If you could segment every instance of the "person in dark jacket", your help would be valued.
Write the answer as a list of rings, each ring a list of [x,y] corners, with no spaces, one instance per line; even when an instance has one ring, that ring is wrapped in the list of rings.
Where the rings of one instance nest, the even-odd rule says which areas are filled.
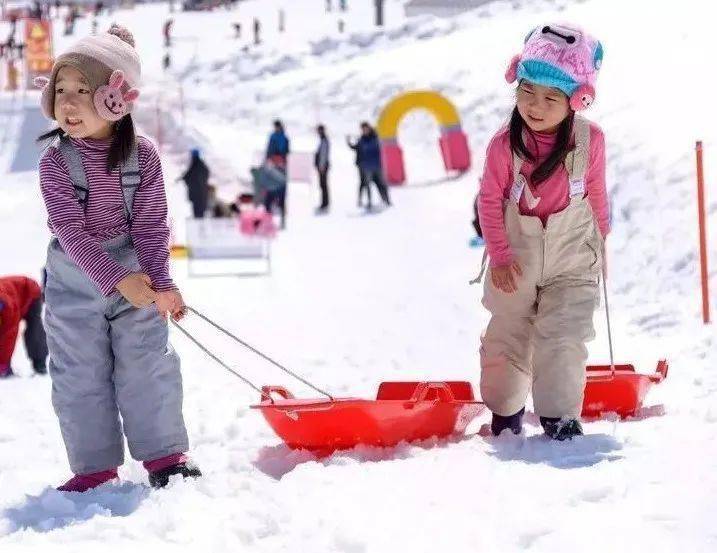
[[[38,374],[46,374],[46,362],[48,354],[47,341],[42,321],[42,309],[43,303],[40,285],[33,279],[21,276],[0,277],[0,378],[12,375],[11,361],[15,347],[21,321],[25,320],[24,340],[27,353],[31,360],[34,371]]]
[[[360,207],[362,204],[362,193],[365,188],[368,199],[367,209],[372,209],[370,186],[371,182],[375,183],[378,189],[380,195],[385,205],[390,207],[391,203],[389,196],[388,191],[383,178],[380,145],[378,137],[374,129],[366,122],[362,122],[360,126],[361,130],[361,136],[357,142],[352,143],[348,136],[347,141],[348,146],[356,151],[356,165],[358,166],[360,175],[360,181],[358,201]]]
[[[325,125],[319,125],[316,130],[320,140],[318,148],[315,154],[314,164],[318,174],[321,193],[321,204],[316,211],[325,212],[329,207],[328,173],[330,165],[329,159],[330,153],[330,144],[326,134]]]
[[[163,27],[163,31],[164,43],[165,47],[171,47],[171,38],[172,28],[174,21],[170,18],[165,21]]]
[[[43,14],[42,7],[39,1],[35,1],[37,2],[34,2],[32,7],[30,10],[29,15],[31,19],[38,19],[36,20],[42,19]]]
[[[258,18],[254,18],[253,22],[254,40],[254,44],[258,46],[261,42],[261,24],[259,19]]]
[[[254,185],[255,201],[264,205],[265,209],[268,213],[273,213],[273,208],[277,206],[281,215],[281,229],[286,229],[286,221],[287,209],[286,202],[287,180],[286,172],[285,168],[275,164],[268,158],[261,166],[252,168],[251,172]]]
[[[271,161],[275,165],[281,167],[286,168],[288,155],[290,151],[290,141],[286,135],[283,123],[279,120],[274,120],[274,130],[269,138],[266,155],[266,159]]]
[[[191,156],[189,167],[186,171],[178,180],[184,180],[188,189],[188,197],[192,205],[193,211],[194,218],[203,218],[208,206],[209,194],[208,182],[210,173],[207,166],[200,156],[200,151],[194,147],[190,152]]]

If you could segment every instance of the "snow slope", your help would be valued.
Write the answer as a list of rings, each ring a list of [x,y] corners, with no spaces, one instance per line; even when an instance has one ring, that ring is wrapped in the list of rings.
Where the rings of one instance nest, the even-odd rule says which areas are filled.
[[[13,363],[20,377],[0,383],[0,542],[1,551],[58,551],[123,550],[141,545],[159,550],[368,552],[401,551],[655,551],[716,551],[717,473],[717,341],[713,328],[700,325],[693,140],[704,139],[707,161],[717,156],[714,109],[706,97],[714,80],[707,70],[715,8],[708,1],[688,0],[675,4],[645,0],[525,1],[497,2],[453,19],[402,18],[400,2],[389,2],[386,30],[371,28],[371,2],[351,2],[343,37],[336,30],[337,13],[323,13],[324,0],[247,0],[233,12],[176,14],[172,69],[162,75],[161,26],[168,13],[165,5],[143,5],[102,19],[101,28],[114,19],[132,28],[145,64],[141,127],[161,143],[173,218],[181,220],[188,212],[181,186],[173,183],[186,159],[186,147],[198,144],[207,154],[223,194],[230,197],[265,141],[273,117],[283,118],[296,150],[313,150],[315,123],[324,121],[332,139],[332,213],[316,218],[317,187],[296,183],[290,189],[288,230],[276,240],[272,277],[188,279],[185,262],[175,262],[174,274],[187,302],[332,393],[371,397],[382,379],[467,379],[478,385],[478,337],[487,320],[478,288],[466,285],[478,269],[481,251],[468,249],[471,209],[486,144],[511,108],[511,91],[501,75],[527,30],[548,19],[581,22],[604,41],[606,56],[596,104],[588,113],[607,133],[609,189],[614,207],[613,232],[608,240],[611,301],[617,358],[651,372],[660,356],[669,358],[672,373],[651,395],[638,420],[588,422],[584,439],[554,444],[543,439],[535,415],[528,415],[525,435],[495,438],[478,435],[483,416],[464,439],[378,449],[361,448],[319,460],[283,447],[251,405],[257,395],[216,365],[176,331],[172,338],[183,359],[186,415],[194,456],[206,478],[150,492],[141,465],[129,459],[119,471],[124,482],[76,497],[51,490],[69,472],[50,398],[50,380],[33,378],[20,344]],[[400,128],[410,185],[392,191],[395,207],[369,216],[356,208],[356,177],[352,154],[342,143],[362,119],[375,120],[382,105],[398,92],[420,87],[439,89],[457,104],[475,156],[474,171],[443,184],[436,123],[425,113],[410,114]],[[35,172],[6,172],[0,180],[0,255],[3,273],[39,274],[48,237]],[[306,398],[316,394],[189,320],[186,325],[257,384],[283,384]],[[9,170],[23,117],[5,94],[0,101],[3,131],[0,172]],[[592,362],[607,362],[604,316],[597,312],[598,339],[590,345]],[[249,46],[247,32],[255,13],[265,21],[265,45]],[[710,256],[715,261],[717,196],[709,187]],[[281,36],[273,29],[281,3],[287,13],[287,33]],[[236,41],[229,23],[240,18],[246,37]],[[179,108],[180,84],[185,103],[184,119]],[[89,31],[89,21],[79,22],[78,32]],[[708,183],[717,166],[707,163]],[[709,284],[717,289],[714,269]]]

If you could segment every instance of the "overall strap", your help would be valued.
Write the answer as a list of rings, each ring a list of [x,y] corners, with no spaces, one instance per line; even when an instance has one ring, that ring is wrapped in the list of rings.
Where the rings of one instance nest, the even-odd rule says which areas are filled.
[[[82,163],[80,154],[67,137],[63,136],[59,140],[57,147],[64,159],[69,171],[69,175],[79,202],[86,211],[89,194],[89,187]]]
[[[575,148],[566,155],[565,164],[569,179],[570,196],[585,195],[585,185],[584,181],[588,166],[590,146],[590,125],[588,120],[579,115],[575,115],[573,126],[573,130],[575,142]],[[513,176],[510,197],[516,204],[519,202],[527,183],[524,177],[520,173],[523,161],[514,151],[512,155]]]
[[[589,121],[581,116],[575,115],[573,126],[575,141],[575,148],[566,156],[565,165],[569,176],[570,196],[584,196],[585,192],[585,177],[589,160],[590,142],[590,130]]]
[[[524,176],[520,172],[523,162],[522,158],[520,158],[516,152],[512,152],[512,181],[510,194],[510,198],[514,203],[518,204],[522,195],[527,182]]]
[[[141,177],[139,169],[138,148],[136,139],[131,150],[127,161],[121,164],[120,169],[120,179],[124,203],[125,213],[128,224],[131,224],[134,197],[138,187],[141,183]]]
[[[67,137],[60,137],[58,148],[68,167],[71,180],[79,203],[83,206],[83,210],[86,210],[89,196],[89,186],[79,152]],[[131,222],[134,196],[141,181],[139,169],[138,149],[136,141],[131,150],[127,161],[120,166],[120,181],[123,199],[124,212],[129,225]]]

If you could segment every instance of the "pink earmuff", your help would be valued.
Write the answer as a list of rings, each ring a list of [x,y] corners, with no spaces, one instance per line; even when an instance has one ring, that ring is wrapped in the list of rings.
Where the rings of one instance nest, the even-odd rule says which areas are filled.
[[[122,93],[122,86],[124,83],[124,73],[120,70],[115,70],[111,75],[108,84],[100,86],[96,91],[93,98],[94,105],[99,116],[108,121],[118,121],[132,110],[133,106],[132,102],[139,96],[139,91],[133,87]]]
[[[518,63],[520,62],[521,56],[516,54],[512,59],[507,70],[506,69],[505,78],[508,83],[512,83],[516,81],[517,77],[517,73]]]
[[[594,87],[588,84],[583,84],[570,96],[570,106],[575,111],[579,111],[588,108],[593,103],[595,96],[595,91]]]

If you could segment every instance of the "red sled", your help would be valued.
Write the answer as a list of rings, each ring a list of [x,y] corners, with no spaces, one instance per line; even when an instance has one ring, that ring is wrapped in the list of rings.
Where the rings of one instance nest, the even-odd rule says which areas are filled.
[[[384,447],[394,446],[403,441],[410,442],[428,439],[434,436],[441,438],[463,433],[470,422],[485,409],[485,404],[475,400],[470,382],[381,382],[375,400],[354,398],[312,399],[296,399],[286,388],[279,386],[262,386],[263,400],[252,408],[259,409],[276,434],[292,449],[307,449],[323,456],[337,450],[352,448],[360,444]],[[272,399],[271,393],[277,393],[282,399]]]
[[[623,419],[632,416],[641,408],[644,399],[653,384],[659,384],[666,378],[668,371],[668,365],[666,360],[660,360],[657,365],[656,372],[652,374],[641,374],[636,372],[634,366],[629,364],[621,365],[614,365],[614,371],[610,365],[591,365],[587,367],[587,377],[582,412],[583,418],[598,418],[607,413],[616,413]]]

